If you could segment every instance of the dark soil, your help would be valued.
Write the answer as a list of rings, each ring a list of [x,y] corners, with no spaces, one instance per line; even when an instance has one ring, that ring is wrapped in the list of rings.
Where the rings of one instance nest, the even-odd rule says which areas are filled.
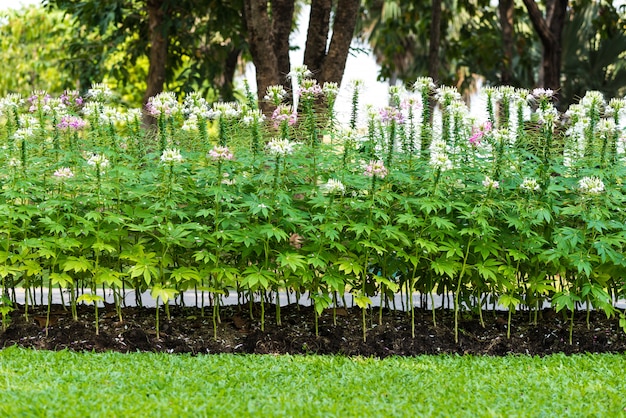
[[[452,312],[437,311],[437,325],[433,325],[432,312],[419,310],[415,311],[415,338],[411,334],[411,320],[406,312],[383,310],[381,325],[378,308],[366,314],[367,338],[363,341],[362,312],[359,308],[337,309],[335,325],[332,310],[324,311],[319,320],[319,336],[315,335],[314,315],[311,307],[289,305],[281,309],[282,325],[277,325],[273,306],[266,306],[265,330],[261,330],[259,304],[253,307],[253,320],[247,306],[241,309],[236,306],[221,307],[221,319],[215,339],[211,310],[206,310],[204,318],[198,308],[171,307],[169,321],[161,308],[160,334],[157,339],[154,308],[123,308],[123,322],[116,315],[113,307],[100,309],[100,331],[96,334],[93,307],[79,306],[79,321],[73,320],[70,312],[59,306],[53,307],[50,325],[46,331],[46,308],[30,309],[28,322],[21,311],[13,311],[8,329],[0,334],[0,347],[15,345],[37,349],[58,350],[95,351],[191,353],[336,354],[380,357],[446,353],[452,354],[494,355],[517,354],[534,355],[613,352],[626,352],[626,335],[615,318],[609,319],[599,312],[592,312],[589,329],[586,322],[586,312],[578,312],[575,318],[572,344],[569,344],[569,320],[560,313],[556,314],[551,310],[543,310],[537,325],[531,324],[528,313],[518,312],[513,317],[510,340],[507,336],[507,312],[484,312],[485,327],[481,326],[477,315],[461,317],[459,328],[459,342],[455,344]]]

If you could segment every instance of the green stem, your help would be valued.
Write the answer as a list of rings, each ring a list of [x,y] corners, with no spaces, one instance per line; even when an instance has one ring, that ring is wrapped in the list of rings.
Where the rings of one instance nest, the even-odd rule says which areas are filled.
[[[458,334],[459,312],[459,295],[463,277],[465,272],[469,255],[470,246],[472,239],[470,238],[468,242],[463,262],[459,276],[454,297],[454,325],[455,343],[458,343]]]

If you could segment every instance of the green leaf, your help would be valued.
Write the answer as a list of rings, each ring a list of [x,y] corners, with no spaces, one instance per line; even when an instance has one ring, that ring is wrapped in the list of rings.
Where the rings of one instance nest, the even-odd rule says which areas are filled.
[[[355,233],[357,239],[361,237],[361,235],[365,235],[366,237],[370,236],[373,229],[372,229],[371,225],[362,223],[356,223],[349,227],[348,230]]]
[[[367,306],[372,305],[372,302],[370,298],[364,295],[355,295],[353,299],[354,299],[354,301],[357,305],[358,306],[363,309],[369,307]]]
[[[174,280],[179,283],[184,281],[201,282],[201,277],[196,267],[178,267],[172,271],[170,277]]]
[[[164,288],[158,284],[153,286],[151,290],[151,296],[155,301],[159,298],[162,300],[164,304],[168,303],[170,299],[174,299],[176,294],[179,292],[175,289],[169,288]]]
[[[104,284],[111,287],[115,286],[119,288],[122,287],[123,283],[122,278],[125,274],[121,272],[112,270],[112,269],[104,267],[99,267],[96,272],[94,276],[94,281],[98,284]]]
[[[378,283],[383,285],[387,287],[391,292],[397,292],[399,288],[399,285],[389,279],[382,276],[375,275],[374,278]]]
[[[347,258],[345,257],[339,260],[338,269],[346,274],[353,274],[358,277],[363,271],[361,264],[356,259],[352,258]]]
[[[497,274],[499,271],[500,263],[496,260],[491,259],[487,259],[481,262],[480,262],[475,265],[476,271],[486,280],[490,280],[497,281]]]
[[[461,265],[458,261],[449,260],[443,257],[439,257],[441,258],[436,259],[431,262],[431,267],[436,274],[440,275],[446,275],[451,278],[454,278],[460,270]]]
[[[514,312],[517,306],[521,303],[520,299],[512,295],[508,294],[503,294],[499,297],[498,304],[499,304],[510,310]]]
[[[0,277],[5,278],[9,275],[14,276],[20,273],[21,271],[19,268],[11,265],[3,264],[4,265],[0,265]]]
[[[317,293],[315,293],[310,295],[313,300],[316,313],[320,316],[324,309],[328,308],[332,303],[331,297],[327,294]]]
[[[76,272],[85,272],[93,270],[93,263],[84,256],[77,257],[73,256],[70,256],[62,262],[63,272],[73,271]]]
[[[358,242],[359,245],[365,248],[369,248],[375,250],[378,255],[382,255],[387,251],[385,247],[375,244],[369,241],[368,241],[363,240]]]
[[[581,298],[567,291],[564,292],[559,292],[554,295],[552,299],[552,304],[555,308],[556,312],[560,311],[566,307],[571,311],[573,311],[575,307],[575,303],[582,300]]]
[[[70,276],[66,273],[60,273],[54,272],[50,274],[50,280],[53,286],[54,286],[58,285],[64,288],[69,286],[67,285],[73,285],[73,280],[71,276]]]
[[[278,263],[281,267],[288,267],[294,272],[295,272],[306,267],[307,263],[306,257],[297,253],[291,252],[286,253],[282,253],[278,255],[276,259]]]
[[[86,293],[81,294],[76,300],[77,303],[86,302],[84,303],[91,304],[96,303],[104,300],[105,299],[101,296],[96,294]]]
[[[104,251],[110,254],[117,252],[116,248],[111,245],[98,240],[93,244],[92,244],[91,248],[96,251]]]

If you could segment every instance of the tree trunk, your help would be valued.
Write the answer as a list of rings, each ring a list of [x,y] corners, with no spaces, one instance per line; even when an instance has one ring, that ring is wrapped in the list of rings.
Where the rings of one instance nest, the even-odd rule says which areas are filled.
[[[262,100],[268,86],[274,84],[284,84],[286,75],[290,71],[289,50],[289,37],[293,20],[295,0],[244,0],[244,12],[248,33],[249,46],[256,69],[256,77],[260,108],[267,114],[270,110],[269,105]],[[312,0],[309,26],[306,45],[304,62],[320,83],[331,81],[340,83],[345,69],[345,65],[356,24],[360,0],[338,0],[333,21],[333,33],[330,44],[327,48],[332,2],[331,0]]]
[[[565,23],[568,0],[554,0],[548,3],[546,16],[545,19],[534,0],[523,0],[528,11],[534,28],[539,36],[542,43],[542,63],[539,76],[540,87],[552,89],[557,94],[560,88],[561,61],[562,43],[562,33]]]
[[[272,29],[274,44],[274,49],[277,60],[278,72],[280,79],[280,83],[284,83],[288,74],[291,70],[291,66],[289,54],[290,48],[289,40],[292,28],[292,24],[294,16],[295,4],[295,0],[272,0],[271,4],[272,20]]]
[[[428,68],[428,76],[432,78],[435,83],[438,83],[439,75],[439,55],[441,32],[442,0],[431,0],[431,17],[430,36],[429,45]]]
[[[147,87],[143,99],[143,105],[147,103],[149,98],[161,93],[163,90],[166,77],[166,71],[168,51],[168,40],[163,25],[165,18],[165,13],[163,9],[164,0],[148,0],[147,5],[150,41],[149,62],[149,67],[147,79]],[[144,115],[144,123],[149,125],[154,124],[154,119],[148,115]]]
[[[278,67],[278,62],[273,45],[273,39],[272,26],[268,10],[269,5],[267,0],[244,0],[244,12],[248,33],[250,50],[256,71],[256,79],[259,102],[259,107],[266,113],[270,112],[269,105],[263,99],[266,90],[268,86],[280,83]]]
[[[227,57],[225,62],[224,67],[223,77],[218,82],[221,100],[226,101],[234,101],[233,82],[241,50],[236,48],[230,51]]]
[[[339,0],[336,8],[333,25],[333,33],[329,47],[321,69],[319,80],[321,82],[334,82],[340,85],[342,80],[349,50],[354,35],[360,3],[360,0]]]
[[[499,0],[498,6],[499,10],[499,17],[502,34],[502,40],[504,60],[501,72],[501,83],[504,85],[511,85],[513,80],[512,71],[512,65],[514,45],[514,27],[513,23],[514,7],[514,0]]]
[[[326,56],[326,51],[329,33],[332,4],[332,0],[312,0],[311,5],[307,35],[304,54],[304,58],[303,62],[313,74],[314,79],[320,77],[320,71],[323,66]]]

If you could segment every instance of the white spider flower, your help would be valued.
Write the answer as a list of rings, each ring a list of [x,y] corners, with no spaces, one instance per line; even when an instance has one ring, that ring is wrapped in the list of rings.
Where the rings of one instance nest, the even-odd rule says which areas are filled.
[[[87,161],[88,165],[102,169],[108,167],[109,165],[109,161],[104,155],[100,154],[93,154]]]
[[[70,168],[66,167],[62,167],[58,169],[53,173],[53,176],[59,179],[66,179],[74,177],[74,173],[73,172]]]
[[[532,178],[525,178],[520,185],[520,189],[531,192],[538,191],[539,191],[541,187],[540,186],[536,179]]]
[[[579,180],[578,185],[581,193],[586,194],[596,195],[601,193],[605,190],[605,186],[601,179],[597,177],[593,176],[589,177],[583,177],[583,178]]]
[[[490,178],[489,176],[486,176],[484,180],[482,181],[482,185],[487,189],[498,189],[499,187],[499,182]]]
[[[324,194],[329,195],[334,195],[338,194],[343,195],[345,192],[345,185],[341,181],[334,179],[329,179],[326,183],[320,186]]]
[[[281,156],[289,155],[293,153],[295,147],[295,143],[287,139],[275,138],[268,142],[266,146],[270,154]]]
[[[180,163],[184,160],[179,150],[174,148],[169,148],[164,150],[160,158],[161,162],[168,164]]]

